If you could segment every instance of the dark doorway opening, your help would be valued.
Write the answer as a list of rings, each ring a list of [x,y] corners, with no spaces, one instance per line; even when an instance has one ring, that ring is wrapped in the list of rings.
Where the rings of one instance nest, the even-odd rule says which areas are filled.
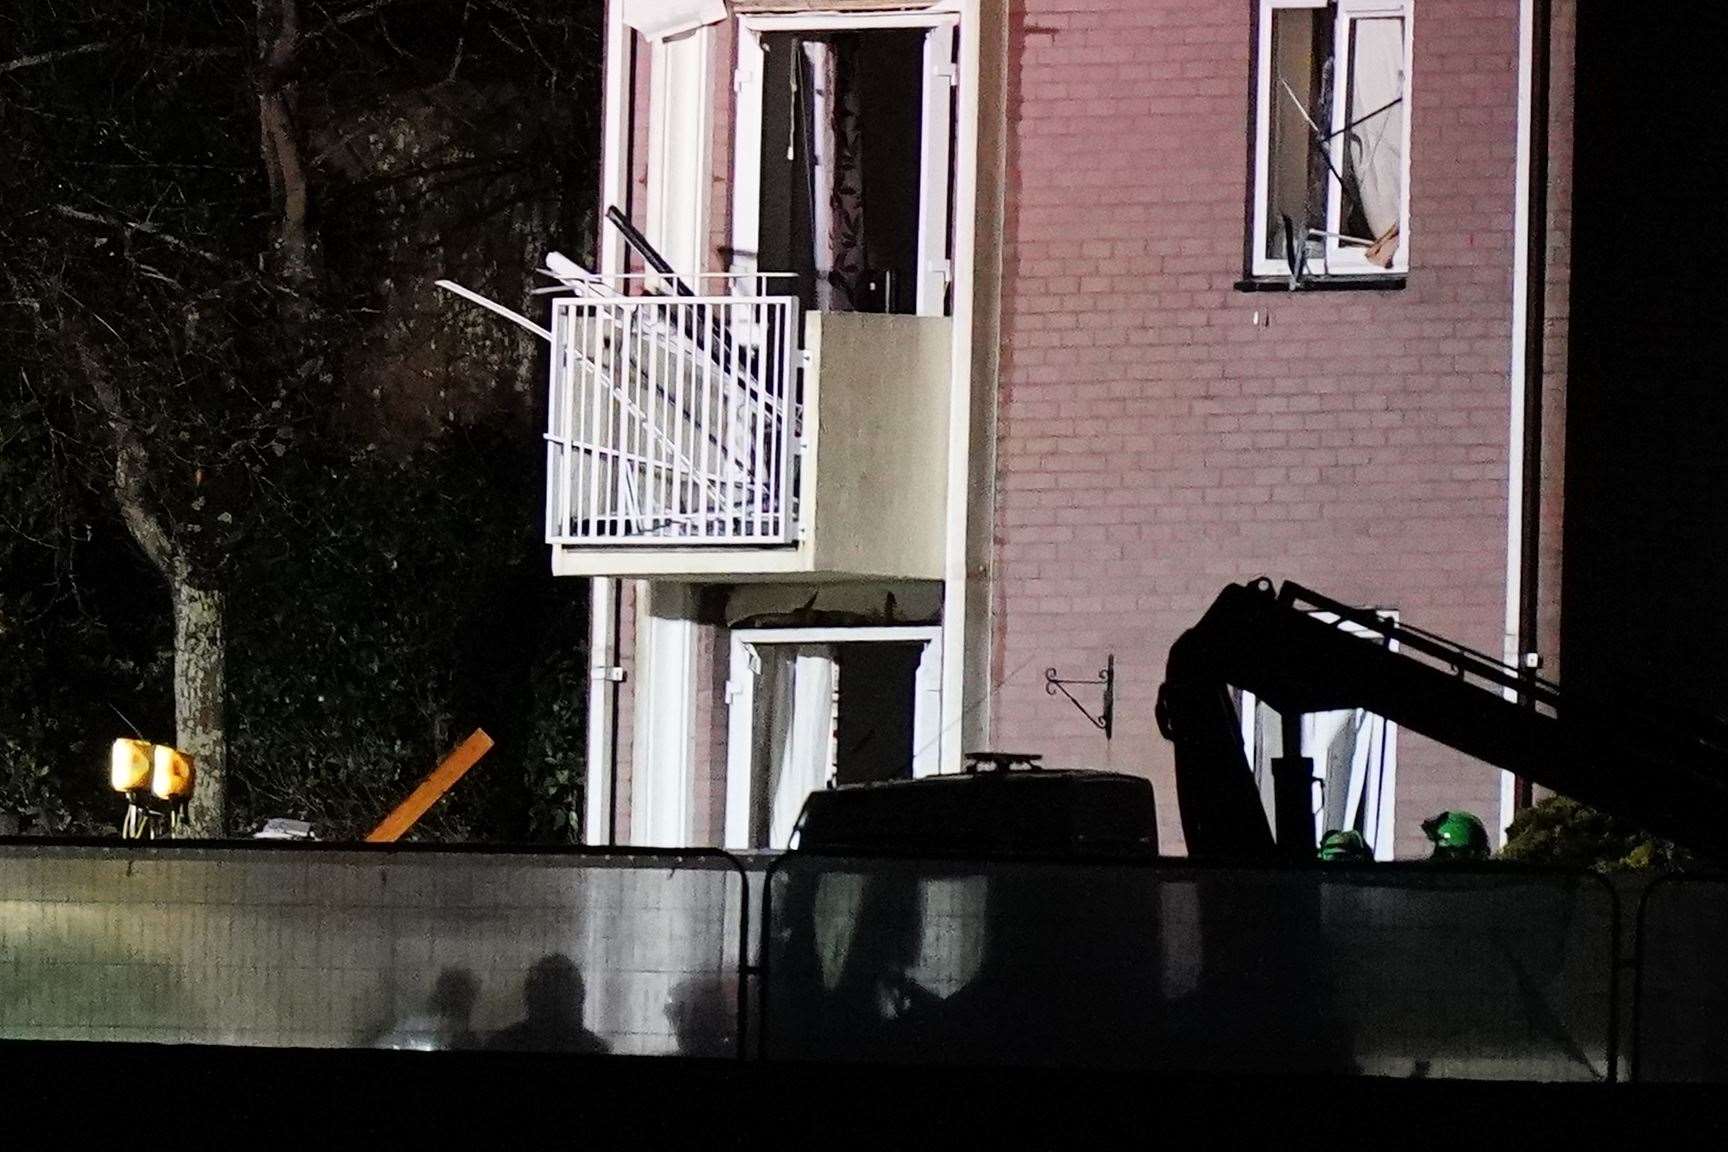
[[[796,273],[799,298],[807,310],[912,313],[917,310],[925,30],[913,28],[829,33],[773,32],[764,34],[763,120],[758,265],[763,271]]]
[[[912,777],[917,672],[925,645],[918,642],[872,642],[837,645],[839,677],[835,778],[839,785],[908,778]]]

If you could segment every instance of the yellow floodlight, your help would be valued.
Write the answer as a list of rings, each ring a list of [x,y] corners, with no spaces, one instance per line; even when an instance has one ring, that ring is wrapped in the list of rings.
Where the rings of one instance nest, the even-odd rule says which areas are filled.
[[[194,763],[192,757],[176,749],[161,744],[153,747],[153,770],[151,782],[151,793],[159,799],[171,801],[188,799],[192,795],[195,779]]]
[[[111,755],[111,787],[118,792],[127,793],[142,790],[150,785],[152,770],[152,753],[153,745],[146,741],[121,738],[114,742]]]

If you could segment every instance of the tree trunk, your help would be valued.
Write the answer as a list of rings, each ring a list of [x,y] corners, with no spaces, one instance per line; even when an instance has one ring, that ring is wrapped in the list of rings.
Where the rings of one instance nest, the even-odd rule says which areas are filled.
[[[118,394],[101,361],[74,331],[68,335],[87,377],[114,430],[116,441],[113,491],[130,534],[170,588],[175,626],[174,690],[176,718],[176,747],[193,757],[196,776],[186,835],[219,839],[226,836],[225,623],[223,594],[198,580],[185,553],[177,547],[154,508],[148,486],[149,451],[120,406]]]
[[[185,835],[201,838],[221,838],[227,834],[226,786],[224,598],[222,592],[197,586],[182,564],[172,577],[175,630],[174,684],[177,746],[193,757],[196,779]]]
[[[304,320],[308,305],[303,295],[313,277],[309,207],[308,175],[303,154],[303,130],[298,121],[299,103],[295,78],[301,47],[299,0],[256,0],[260,56],[256,95],[259,109],[261,157],[271,195],[273,212],[271,247],[264,265],[289,284],[295,295],[284,305],[289,321]]]

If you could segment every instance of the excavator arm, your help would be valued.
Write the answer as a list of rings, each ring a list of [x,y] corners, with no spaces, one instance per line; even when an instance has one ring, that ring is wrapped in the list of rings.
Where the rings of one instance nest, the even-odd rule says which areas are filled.
[[[1177,794],[1188,851],[1192,856],[1241,859],[1313,858],[1312,763],[1294,754],[1273,763],[1275,829],[1269,828],[1244,750],[1231,688],[1251,692],[1281,715],[1291,750],[1303,714],[1336,709],[1361,709],[1705,854],[1728,857],[1728,726],[1699,717],[1578,699],[1555,685],[1432,633],[1336,602],[1287,581],[1280,590],[1265,580],[1226,587],[1201,620],[1172,646],[1156,709],[1161,733],[1174,744]]]

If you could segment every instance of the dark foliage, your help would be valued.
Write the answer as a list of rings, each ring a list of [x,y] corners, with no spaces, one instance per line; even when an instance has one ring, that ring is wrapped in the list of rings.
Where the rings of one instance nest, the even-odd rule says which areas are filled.
[[[1692,858],[1681,848],[1651,836],[1624,821],[1561,796],[1551,796],[1518,814],[1509,828],[1507,842],[1501,853],[1503,858],[1526,863],[1609,872],[1684,866]]]
[[[102,788],[107,742],[122,734],[164,739],[174,730],[172,624],[161,568],[142,555],[115,466],[129,440],[137,446],[137,505],[160,524],[177,563],[226,593],[231,830],[244,835],[266,816],[312,817],[336,836],[365,830],[475,725],[487,728],[499,745],[423,827],[429,836],[569,838],[580,803],[585,589],[551,581],[538,535],[540,348],[431,288],[440,275],[525,306],[532,262],[551,244],[579,254],[592,229],[600,5],[566,0],[16,0],[0,12],[0,304],[0,811],[23,812],[37,831],[112,828],[117,802]],[[306,260],[283,257],[294,227],[281,170],[261,143],[260,106],[270,91],[281,90],[304,171]],[[289,69],[272,65],[269,49],[288,10],[298,13],[298,47]]]
[[[580,804],[584,691],[585,587],[550,577],[530,517],[539,486],[513,437],[454,432],[401,461],[374,452],[297,467],[281,509],[293,521],[281,544],[248,557],[246,604],[234,607],[231,697],[236,826],[253,827],[270,815],[310,819],[330,836],[360,836],[474,727],[484,727],[498,745],[419,829],[437,838],[566,838]]]

